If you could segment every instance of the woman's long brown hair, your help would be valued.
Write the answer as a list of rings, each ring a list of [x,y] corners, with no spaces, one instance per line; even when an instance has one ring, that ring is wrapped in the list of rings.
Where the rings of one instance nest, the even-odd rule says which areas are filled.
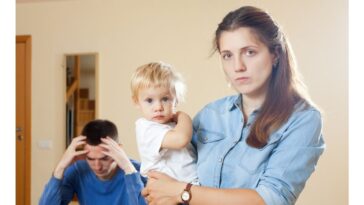
[[[312,104],[307,93],[306,94],[304,85],[299,79],[292,50],[288,41],[278,26],[266,12],[258,8],[250,6],[244,6],[227,14],[219,25],[215,33],[214,46],[214,51],[220,51],[219,40],[222,32],[227,31],[231,31],[243,27],[250,28],[264,44],[268,47],[270,52],[276,56],[277,63],[273,67],[272,73],[270,79],[267,95],[258,115],[256,120],[252,126],[248,137],[246,141],[251,146],[257,148],[262,148],[267,144],[270,135],[285,123],[294,111],[295,105],[302,102],[307,105]]]

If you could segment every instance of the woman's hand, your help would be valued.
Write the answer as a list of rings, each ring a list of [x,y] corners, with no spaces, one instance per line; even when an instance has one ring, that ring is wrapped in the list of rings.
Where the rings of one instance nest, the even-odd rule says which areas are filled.
[[[150,205],[175,205],[181,202],[180,196],[186,184],[178,181],[172,178],[167,175],[160,172],[155,171],[151,171],[147,173],[148,177],[148,182],[146,186],[142,191],[142,194],[146,199]]]
[[[148,205],[177,205],[178,203],[174,197],[163,197],[161,198],[151,202],[148,202]]]
[[[83,158],[82,157],[89,151],[85,150],[76,150],[76,148],[84,146],[86,144],[86,140],[85,142],[86,137],[84,136],[79,136],[74,138],[63,155],[61,159],[53,173],[54,177],[59,178],[57,179],[62,179],[63,177],[64,170],[73,163],[78,160]]]

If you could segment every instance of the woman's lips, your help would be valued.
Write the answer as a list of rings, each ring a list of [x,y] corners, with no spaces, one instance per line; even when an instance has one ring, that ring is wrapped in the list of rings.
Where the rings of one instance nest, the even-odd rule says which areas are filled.
[[[239,77],[234,80],[238,83],[246,83],[251,79],[248,77]]]

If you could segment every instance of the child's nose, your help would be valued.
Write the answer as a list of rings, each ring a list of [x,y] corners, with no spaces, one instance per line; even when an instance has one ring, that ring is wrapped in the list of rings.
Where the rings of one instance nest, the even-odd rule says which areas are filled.
[[[154,111],[162,111],[163,109],[162,103],[158,102],[156,102],[154,109]]]

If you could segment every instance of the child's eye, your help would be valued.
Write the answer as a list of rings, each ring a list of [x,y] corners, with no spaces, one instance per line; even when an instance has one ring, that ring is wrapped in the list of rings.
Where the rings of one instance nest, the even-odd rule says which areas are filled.
[[[169,101],[169,97],[163,97],[162,100],[164,102],[168,102]]]
[[[153,99],[149,98],[148,98],[144,100],[148,103],[152,103],[153,101]]]

